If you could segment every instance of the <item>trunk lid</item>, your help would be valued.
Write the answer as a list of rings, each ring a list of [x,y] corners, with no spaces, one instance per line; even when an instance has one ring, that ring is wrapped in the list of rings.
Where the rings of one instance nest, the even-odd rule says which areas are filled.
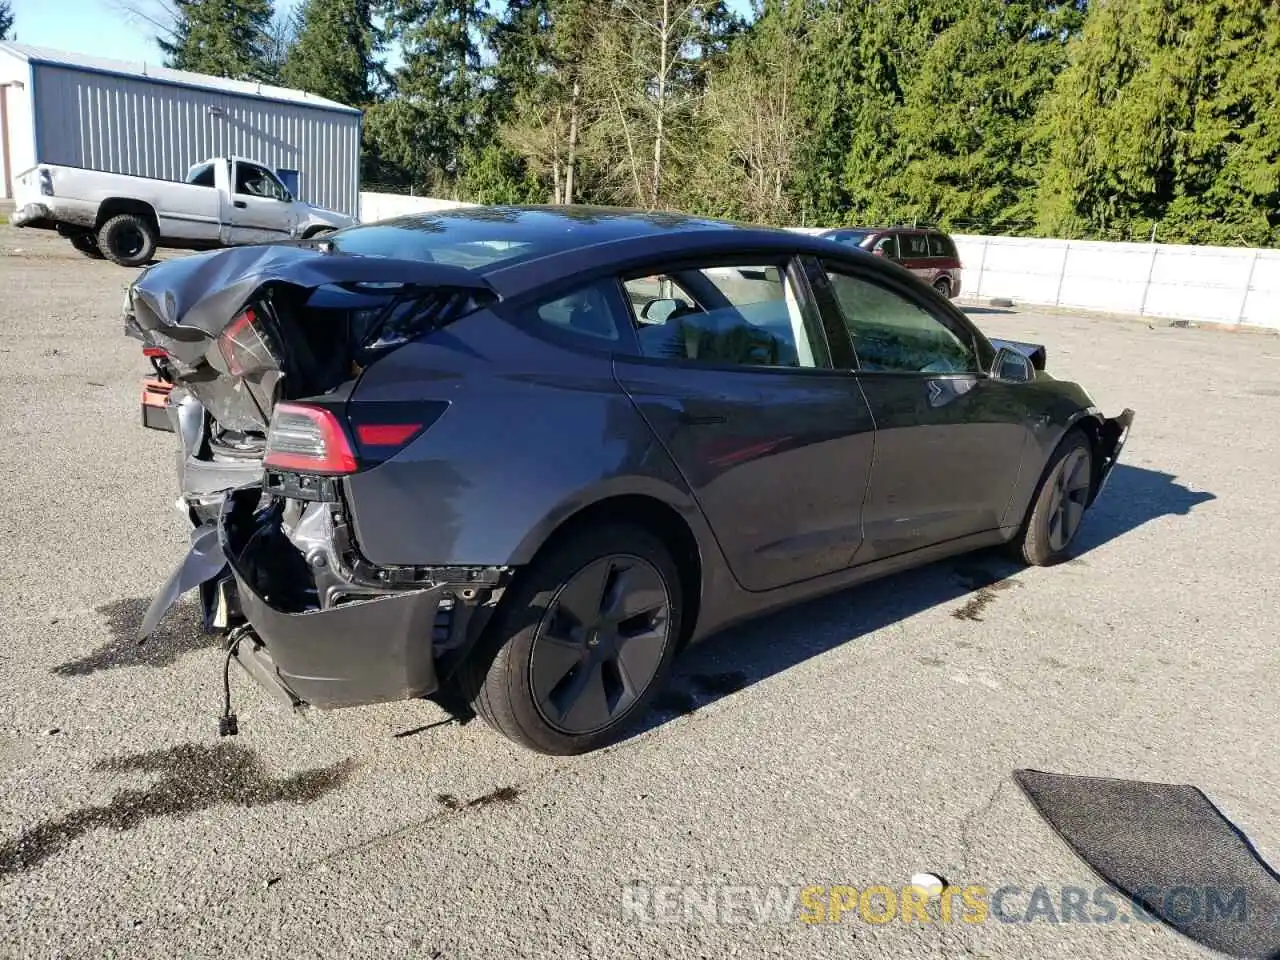
[[[495,296],[483,279],[465,268],[436,263],[332,253],[323,241],[236,248],[163,262],[146,269],[125,294],[125,333],[166,352],[165,371],[180,395],[191,395],[209,413],[230,454],[252,457],[259,451],[276,402],[325,394],[356,378],[367,365],[412,338],[455,319]]]

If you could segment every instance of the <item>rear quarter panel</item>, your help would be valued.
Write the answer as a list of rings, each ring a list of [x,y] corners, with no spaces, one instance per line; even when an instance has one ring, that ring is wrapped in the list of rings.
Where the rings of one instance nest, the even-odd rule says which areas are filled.
[[[435,400],[451,404],[437,422],[391,460],[346,479],[345,487],[358,545],[367,558],[377,564],[458,565],[517,565],[527,562],[558,524],[585,506],[611,496],[641,493],[667,503],[685,518],[702,544],[708,539],[698,510],[677,470],[614,378],[609,354],[576,351],[549,344],[483,310],[404,347],[368,368],[355,388],[351,400],[363,403]]]

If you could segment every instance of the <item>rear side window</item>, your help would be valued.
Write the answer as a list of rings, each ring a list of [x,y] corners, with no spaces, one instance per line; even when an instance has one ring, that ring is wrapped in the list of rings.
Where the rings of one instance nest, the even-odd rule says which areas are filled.
[[[932,233],[927,236],[929,253],[932,257],[952,259],[956,258],[956,251],[953,242],[946,236],[936,233]]]
[[[899,237],[902,259],[917,259],[929,257],[930,253],[929,244],[925,234],[921,233],[903,233]]]
[[[213,188],[215,185],[215,170],[214,163],[208,162],[192,169],[189,173],[187,179],[187,184]]]
[[[543,303],[533,309],[533,315],[544,330],[560,337],[570,337],[583,345],[613,347],[622,340],[621,319],[614,308],[614,281],[608,278],[580,288],[564,296]]]
[[[765,264],[758,266],[709,266],[698,269],[684,269],[659,277],[645,277],[625,281],[624,286],[633,304],[643,299],[647,291],[661,288],[670,296],[645,302],[637,309],[637,334],[642,355],[654,358],[721,365],[807,367],[825,364],[825,344],[818,348],[806,327],[799,302],[785,276],[784,265]]]

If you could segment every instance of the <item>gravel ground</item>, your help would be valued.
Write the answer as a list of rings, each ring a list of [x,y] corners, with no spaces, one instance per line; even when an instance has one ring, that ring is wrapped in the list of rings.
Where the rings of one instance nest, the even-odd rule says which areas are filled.
[[[131,634],[150,596],[184,552],[185,528],[173,508],[172,437],[139,427],[139,348],[121,335],[117,308],[131,271],[78,257],[63,241],[0,227],[0,543],[0,784],[0,954],[17,957],[330,955],[344,957],[916,956],[1057,957],[1198,956],[1200,948],[1151,924],[864,923],[854,912],[838,924],[642,923],[622,910],[625,884],[903,884],[923,870],[962,884],[1096,887],[1097,879],[1053,835],[1009,780],[1014,768],[1197,784],[1279,865],[1275,612],[1280,526],[1271,479],[1280,472],[1280,338],[992,308],[974,313],[989,334],[1047,343],[1052,372],[1083,381],[1107,411],[1139,411],[1124,461],[1085,525],[1076,560],[1053,569],[1019,570],[985,554],[884,580],[724,634],[690,653],[642,734],[583,759],[550,759],[522,752],[477,722],[396,736],[444,717],[434,706],[412,702],[291,719],[235,675],[241,736],[217,739],[221,655],[185,605],[158,637],[139,648]]]

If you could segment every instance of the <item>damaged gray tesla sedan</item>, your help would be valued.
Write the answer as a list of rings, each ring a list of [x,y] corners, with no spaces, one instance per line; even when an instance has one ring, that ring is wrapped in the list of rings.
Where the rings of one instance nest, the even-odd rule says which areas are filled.
[[[167,392],[165,425],[177,435],[182,503],[193,525],[191,551],[158,595],[142,627],[149,634],[180,593],[198,587],[208,626],[228,632],[228,656],[288,705],[328,708],[429,696],[463,717],[476,712],[507,736],[535,750],[566,755],[602,746],[641,713],[681,646],[750,616],[963,551],[1006,542],[1030,564],[1062,559],[1119,454],[1134,414],[1104,417],[1081,387],[1047,375],[1043,347],[987,340],[953,305],[896,265],[817,237],[680,216],[601,209],[478,207],[352,227],[319,241],[226,250],[157,264],[140,276],[127,296],[126,330],[142,341]],[[235,732],[228,703],[223,732]]]

